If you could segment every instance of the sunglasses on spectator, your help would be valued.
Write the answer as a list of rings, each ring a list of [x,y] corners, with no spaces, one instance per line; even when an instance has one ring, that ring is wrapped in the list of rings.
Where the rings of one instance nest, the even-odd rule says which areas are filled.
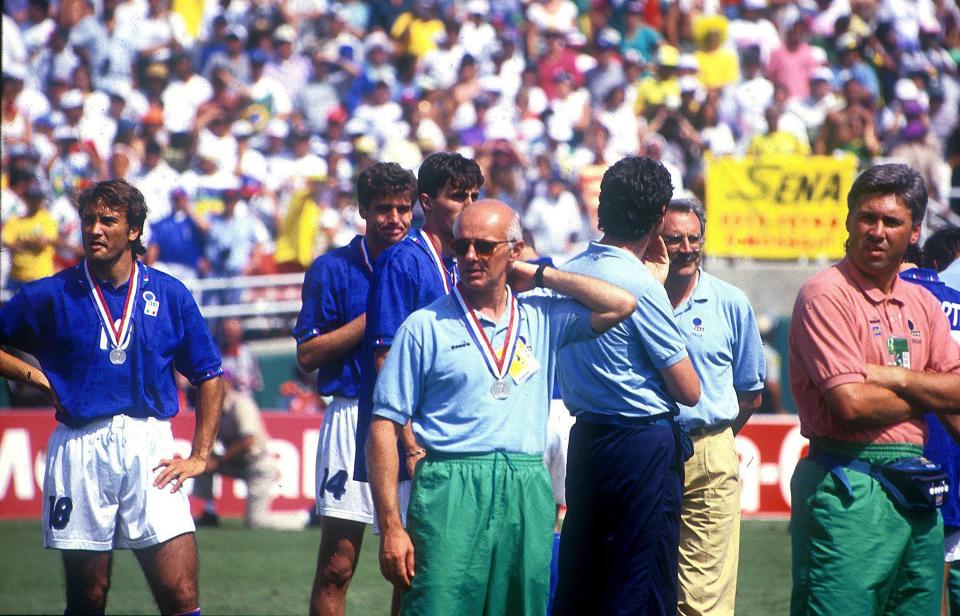
[[[497,241],[474,239],[455,239],[452,244],[453,250],[456,256],[462,257],[466,255],[470,247],[473,246],[475,251],[478,256],[487,257],[493,254],[499,244],[514,243],[510,240]]]
[[[683,243],[684,239],[692,246],[697,246],[701,244],[703,240],[703,236],[698,234],[693,234],[689,235],[663,235],[661,236],[664,242],[667,246],[677,246]]]

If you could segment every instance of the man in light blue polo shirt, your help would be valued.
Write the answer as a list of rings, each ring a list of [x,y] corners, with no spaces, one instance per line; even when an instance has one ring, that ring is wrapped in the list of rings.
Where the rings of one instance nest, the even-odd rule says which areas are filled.
[[[683,482],[684,436],[673,419],[679,410],[677,403],[696,404],[700,394],[699,383],[661,281],[666,277],[667,255],[659,235],[664,212],[673,192],[668,170],[649,157],[628,157],[616,163],[604,173],[599,199],[599,227],[605,235],[564,266],[569,272],[591,275],[627,289],[639,300],[635,314],[597,339],[561,349],[559,371],[561,393],[568,409],[577,419],[570,434],[567,474],[567,514],[561,534],[557,591],[553,614],[676,614],[677,551]],[[658,264],[656,279],[643,261]]]
[[[743,291],[700,270],[705,224],[704,207],[695,199],[676,199],[668,205],[661,236],[669,253],[670,267],[665,286],[688,351],[701,382],[701,398],[694,407],[680,405],[679,421],[692,437],[695,455],[685,462],[685,483],[680,532],[679,589],[678,613],[684,616],[734,613],[739,548],[740,510],[739,463],[733,438],[760,403],[765,374],[765,363],[762,342],[752,307]]]
[[[395,586],[406,589],[401,606],[403,614],[544,614],[547,604],[554,512],[552,490],[542,456],[545,447],[547,419],[559,347],[593,338],[631,315],[637,303],[629,293],[608,283],[519,261],[523,245],[518,215],[501,201],[482,201],[463,211],[454,228],[453,246],[461,279],[450,294],[413,313],[400,327],[379,376],[374,395],[374,416],[367,445],[369,474],[381,533],[381,571]],[[409,421],[428,454],[417,468],[405,532],[398,510],[396,445],[402,427]],[[517,298],[506,283],[509,272],[516,288],[545,287],[563,295],[532,293]]]

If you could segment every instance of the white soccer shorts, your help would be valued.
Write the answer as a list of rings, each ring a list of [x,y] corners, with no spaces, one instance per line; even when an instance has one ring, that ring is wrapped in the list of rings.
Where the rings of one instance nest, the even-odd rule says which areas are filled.
[[[950,563],[960,561],[960,530],[955,530],[945,536],[945,541],[944,558],[945,562]]]
[[[175,537],[195,530],[186,490],[171,494],[171,485],[161,490],[152,485],[158,471],[153,471],[161,459],[173,457],[174,445],[169,421],[153,418],[141,419],[118,415],[113,417],[96,420],[77,430],[59,423],[49,439],[44,484],[43,522],[45,547],[58,549],[108,551],[116,548],[139,549],[162,543]]]
[[[358,419],[358,404],[356,399],[334,397],[324,414],[320,429],[316,465],[316,491],[317,513],[324,516],[370,524],[375,522],[375,512],[369,483],[353,480],[356,445],[356,431]],[[402,518],[404,522],[410,493],[410,481],[402,481],[399,487],[399,501]]]

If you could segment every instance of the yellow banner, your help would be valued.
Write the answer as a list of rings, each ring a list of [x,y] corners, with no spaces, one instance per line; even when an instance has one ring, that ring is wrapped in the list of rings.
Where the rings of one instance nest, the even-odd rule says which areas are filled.
[[[780,260],[804,258],[837,260],[844,255],[846,196],[856,176],[856,158],[852,156],[843,157],[781,155],[777,156],[732,158],[708,158],[706,170],[706,202],[707,222],[705,251],[710,255],[717,256]]]

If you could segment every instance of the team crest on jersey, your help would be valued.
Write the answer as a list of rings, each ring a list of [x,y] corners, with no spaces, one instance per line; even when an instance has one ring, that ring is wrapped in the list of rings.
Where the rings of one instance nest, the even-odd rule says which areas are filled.
[[[693,326],[693,330],[694,334],[698,336],[702,336],[705,329],[703,325],[703,319],[697,317],[692,320]]]
[[[154,293],[150,291],[145,291],[142,295],[145,302],[144,310],[144,314],[148,316],[156,317],[158,313],[159,304]]]
[[[907,321],[907,325],[910,332],[912,338],[914,338],[918,342],[920,341],[921,333],[916,327],[913,321],[908,318]]]
[[[882,337],[882,331],[880,321],[876,319],[871,319],[870,324],[871,334],[875,337]]]

